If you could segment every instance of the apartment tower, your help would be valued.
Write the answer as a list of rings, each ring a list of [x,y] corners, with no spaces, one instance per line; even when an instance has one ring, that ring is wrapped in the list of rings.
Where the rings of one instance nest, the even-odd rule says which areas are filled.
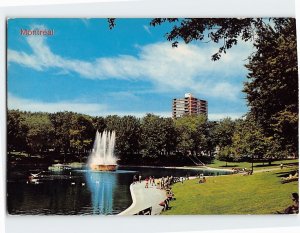
[[[172,110],[172,117],[175,118],[181,117],[185,115],[196,115],[203,114],[207,116],[208,109],[207,102],[206,100],[203,100],[193,97],[191,93],[186,93],[184,98],[175,98],[173,99]]]

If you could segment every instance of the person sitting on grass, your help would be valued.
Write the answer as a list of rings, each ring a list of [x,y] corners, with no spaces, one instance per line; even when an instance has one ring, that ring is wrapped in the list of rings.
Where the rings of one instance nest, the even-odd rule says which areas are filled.
[[[201,183],[205,183],[206,181],[206,179],[204,175],[201,179],[200,177],[199,184]]]
[[[298,193],[292,193],[292,198],[293,204],[285,209],[283,212],[277,211],[278,214],[298,214],[299,212],[299,198]]]
[[[174,193],[170,190],[168,191],[167,192],[167,199],[170,200],[175,200],[176,199]]]

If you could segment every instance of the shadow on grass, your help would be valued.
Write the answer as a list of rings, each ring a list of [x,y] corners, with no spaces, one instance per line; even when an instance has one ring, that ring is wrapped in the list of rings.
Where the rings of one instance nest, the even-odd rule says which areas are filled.
[[[226,165],[228,166],[224,165],[222,166],[218,166],[224,168],[229,168],[238,167],[238,165]]]
[[[258,168],[259,167],[277,167],[280,165],[276,164],[270,164],[272,165],[266,164],[258,164],[253,166]]]
[[[292,163],[288,163],[284,164],[286,166],[298,166],[300,164],[296,162]]]

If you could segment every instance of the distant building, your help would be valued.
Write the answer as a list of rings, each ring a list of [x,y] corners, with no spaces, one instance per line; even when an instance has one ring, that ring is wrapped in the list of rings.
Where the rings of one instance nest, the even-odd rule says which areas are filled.
[[[181,117],[185,115],[196,115],[203,114],[207,116],[208,109],[207,102],[206,100],[203,100],[193,97],[191,93],[186,93],[184,98],[175,98],[173,99],[172,110],[172,117],[175,118]]]

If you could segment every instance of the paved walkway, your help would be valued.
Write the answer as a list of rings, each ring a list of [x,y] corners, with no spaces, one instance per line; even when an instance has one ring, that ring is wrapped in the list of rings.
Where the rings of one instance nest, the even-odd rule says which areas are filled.
[[[158,215],[162,211],[163,207],[159,206],[159,202],[160,203],[166,199],[166,192],[163,190],[158,189],[154,186],[149,185],[149,188],[145,188],[145,181],[144,181],[140,183],[131,184],[130,187],[131,194],[133,202],[131,206],[124,211],[119,214],[120,215],[133,215],[147,208],[152,207],[152,211],[151,215]]]

